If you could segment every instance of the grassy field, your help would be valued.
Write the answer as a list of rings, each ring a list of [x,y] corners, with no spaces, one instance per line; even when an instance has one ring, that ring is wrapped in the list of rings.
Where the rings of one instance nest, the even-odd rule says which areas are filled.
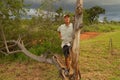
[[[80,55],[79,59],[80,69],[82,77],[82,80],[120,80],[120,36],[120,30],[118,27],[117,30],[116,30],[112,32],[101,32],[100,35],[94,38],[86,40],[82,40],[80,44]],[[4,58],[4,60],[3,61],[1,57],[0,62],[0,80],[60,80],[57,69],[56,68],[54,65],[44,64],[46,63],[41,63],[34,61],[30,59],[26,61],[20,60],[15,60]],[[112,45],[113,43],[112,49],[112,53],[111,55],[110,44],[110,39],[112,39]],[[51,47],[50,49],[52,49]]]
[[[119,41],[120,39],[119,34],[120,36],[120,31],[116,31],[114,32],[102,33],[98,36],[96,38],[87,40],[81,41],[81,45],[79,46],[81,46],[80,61],[80,67],[83,80],[120,80],[120,41]],[[113,43],[112,50],[112,55],[111,53],[110,46],[110,42],[109,41],[111,37],[112,41],[112,45]]]

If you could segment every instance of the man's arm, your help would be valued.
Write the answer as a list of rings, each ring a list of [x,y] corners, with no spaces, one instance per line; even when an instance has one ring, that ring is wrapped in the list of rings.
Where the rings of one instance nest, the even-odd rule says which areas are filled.
[[[61,37],[61,32],[57,32],[59,33],[59,37],[61,40],[62,35]]]

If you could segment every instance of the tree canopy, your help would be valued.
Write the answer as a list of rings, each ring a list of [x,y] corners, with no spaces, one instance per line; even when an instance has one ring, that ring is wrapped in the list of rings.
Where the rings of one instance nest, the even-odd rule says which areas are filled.
[[[99,6],[94,6],[94,7],[87,9],[85,9],[85,11],[87,15],[86,16],[90,23],[91,23],[98,20],[100,14],[105,14],[105,9]]]
[[[23,9],[24,3],[23,5],[23,0],[13,0],[15,1],[9,0],[1,0],[0,3],[0,20],[4,21],[2,20],[10,19],[14,17],[15,18],[20,17],[22,15]]]

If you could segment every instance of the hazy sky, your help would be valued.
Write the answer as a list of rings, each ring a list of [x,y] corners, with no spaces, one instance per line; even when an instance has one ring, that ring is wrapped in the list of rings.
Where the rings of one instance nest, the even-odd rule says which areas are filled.
[[[83,0],[84,2],[84,4],[85,6],[90,5],[120,5],[120,0]],[[59,3],[63,4],[67,4],[68,6],[68,4],[72,5],[77,1],[75,0],[58,0],[59,2]],[[25,0],[26,3],[34,3],[32,4],[38,6],[39,3],[40,5],[41,1],[42,0]],[[62,6],[62,5],[61,4],[61,6]]]
[[[87,8],[98,5],[99,6],[100,6],[106,9],[106,14],[104,15],[108,17],[108,19],[113,20],[119,20],[120,22],[120,0],[84,0],[84,7]],[[58,0],[58,2],[56,2],[56,7],[59,7],[60,6],[64,8],[65,10],[70,11],[74,11],[74,7],[75,7],[76,0]],[[25,3],[30,4],[31,4],[33,5],[29,8],[38,8],[40,6],[41,0],[25,0]]]

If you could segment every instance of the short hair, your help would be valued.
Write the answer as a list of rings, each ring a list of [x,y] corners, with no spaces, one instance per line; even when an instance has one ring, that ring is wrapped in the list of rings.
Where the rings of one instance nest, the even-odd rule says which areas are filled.
[[[64,15],[64,19],[65,18],[69,17],[68,18],[71,16],[68,14]]]

